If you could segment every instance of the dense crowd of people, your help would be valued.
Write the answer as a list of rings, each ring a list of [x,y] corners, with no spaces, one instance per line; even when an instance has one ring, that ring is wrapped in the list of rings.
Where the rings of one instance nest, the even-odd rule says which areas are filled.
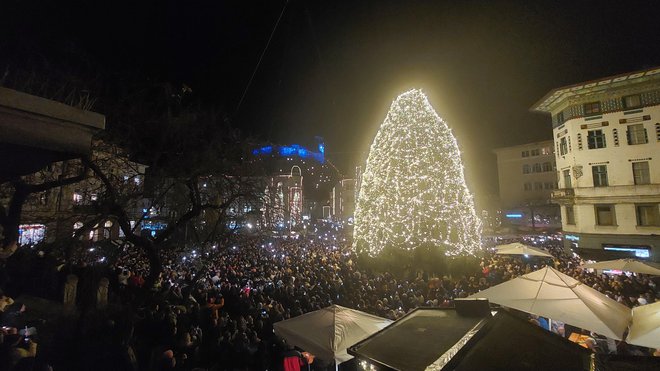
[[[538,269],[549,264],[630,307],[652,303],[660,299],[656,281],[645,275],[606,275],[577,268],[582,262],[578,256],[564,252],[558,240],[546,239],[540,244],[554,255],[554,260],[503,257],[485,248],[478,269],[461,275],[433,277],[424,272],[410,271],[405,278],[386,272],[377,272],[362,264],[340,232],[333,231],[292,238],[255,238],[234,246],[209,246],[203,249],[163,252],[163,270],[151,290],[143,288],[149,269],[148,259],[136,249],[125,246],[116,257],[107,258],[91,248],[68,263],[53,261],[60,278],[51,269],[51,279],[62,283],[66,274],[75,273],[80,277],[79,290],[80,319],[75,329],[59,330],[50,347],[48,362],[70,368],[127,370],[148,369],[162,370],[181,369],[223,370],[280,369],[283,355],[290,350],[273,332],[273,323],[335,304],[357,309],[391,319],[397,319],[418,306],[451,306],[454,298],[463,297]],[[7,367],[21,369],[21,359],[34,359],[37,341],[18,333],[26,324],[18,321],[25,309],[3,294],[0,300],[3,328],[2,350]],[[95,288],[102,276],[110,280],[109,308],[102,313],[91,311],[95,301]],[[327,366],[317,359],[313,366],[319,370]],[[72,359],[62,354],[76,354],[82,357]],[[66,345],[76,337],[75,346]],[[544,319],[534,318],[538,325]]]

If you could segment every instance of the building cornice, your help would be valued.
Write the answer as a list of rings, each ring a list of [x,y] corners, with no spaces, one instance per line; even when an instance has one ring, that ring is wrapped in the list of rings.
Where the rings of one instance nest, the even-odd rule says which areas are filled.
[[[580,100],[582,97],[595,94],[607,93],[610,89],[617,89],[634,84],[642,84],[654,81],[660,81],[660,67],[653,67],[653,68],[616,75],[553,89],[533,105],[530,109],[532,112],[549,113],[553,112],[563,103],[568,100]]]

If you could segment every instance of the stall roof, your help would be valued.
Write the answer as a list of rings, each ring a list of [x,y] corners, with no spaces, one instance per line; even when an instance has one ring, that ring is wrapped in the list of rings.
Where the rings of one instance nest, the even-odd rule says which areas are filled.
[[[461,317],[454,310],[422,308],[414,311],[385,329],[375,334],[350,348],[348,352],[360,360],[364,360],[384,370],[466,370],[531,370],[535,371],[568,370],[590,370],[591,362],[591,351],[502,310],[494,317],[485,319]]]
[[[348,353],[389,369],[400,370],[423,370],[439,358],[462,338],[468,332],[482,323],[483,318],[467,317],[459,316],[455,309],[427,308],[418,308],[386,328],[348,349]]]

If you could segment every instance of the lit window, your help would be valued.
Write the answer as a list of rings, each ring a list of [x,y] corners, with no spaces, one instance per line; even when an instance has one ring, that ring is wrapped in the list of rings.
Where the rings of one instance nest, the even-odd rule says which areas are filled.
[[[588,131],[588,148],[591,149],[605,148],[606,146],[606,142],[605,135],[603,131],[604,130],[592,130]]]
[[[113,226],[113,222],[109,220],[105,222],[104,225],[105,228],[111,228]]]
[[[631,95],[623,97],[623,105],[625,109],[629,109],[641,107],[641,99],[640,95]]]
[[[648,143],[647,132],[643,124],[637,124],[633,125],[628,126],[627,134],[628,144],[631,145],[643,144]]]
[[[42,224],[20,224],[19,227],[19,234],[18,245],[34,245],[44,240],[45,235],[46,231],[46,226]]]
[[[607,226],[611,226],[616,225],[615,210],[614,205],[609,204],[605,205],[595,205],[595,209],[596,223],[598,225]]]
[[[592,172],[594,187],[599,187],[608,186],[608,181],[607,166],[605,165],[595,165],[597,166],[592,166]]]
[[[637,226],[660,226],[660,219],[659,204],[636,204]]]
[[[49,191],[44,191],[39,194],[39,203],[42,205],[47,205],[49,200]]]
[[[541,154],[544,155],[551,155],[552,153],[552,146],[548,147],[545,147],[541,149]]]
[[[83,199],[83,196],[79,191],[75,191],[73,194],[73,202],[74,204],[78,204],[82,203]]]
[[[592,102],[584,104],[584,112],[585,116],[596,115],[601,113],[601,109],[600,102]]]
[[[632,163],[633,176],[635,185],[639,185],[650,184],[650,180],[649,163],[645,161],[643,162],[636,162]]]

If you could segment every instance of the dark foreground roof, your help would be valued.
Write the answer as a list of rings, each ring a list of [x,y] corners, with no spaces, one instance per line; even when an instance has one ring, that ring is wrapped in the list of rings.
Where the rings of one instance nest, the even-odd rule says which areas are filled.
[[[453,309],[442,309],[419,308],[393,324],[350,348],[348,352],[361,360],[365,360],[383,370],[505,370],[509,371],[524,370],[542,371],[569,370],[590,370],[592,352],[561,337],[503,311],[491,318],[472,318],[459,316]]]
[[[595,371],[655,371],[660,370],[660,357],[642,356],[631,356],[615,355],[597,354],[595,361]]]

